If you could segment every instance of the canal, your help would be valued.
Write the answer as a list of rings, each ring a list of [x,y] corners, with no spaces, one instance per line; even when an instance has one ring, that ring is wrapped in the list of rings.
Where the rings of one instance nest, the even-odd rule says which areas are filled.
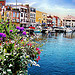
[[[40,54],[40,58],[41,58],[38,63],[40,66],[41,67],[38,67],[34,66],[29,68],[29,70],[28,75],[75,75],[75,33],[71,34],[71,33],[62,34],[64,33],[54,33],[50,35],[42,34],[44,35],[40,34],[41,35],[37,38],[39,39],[34,39],[38,42],[40,42],[44,44],[44,46],[40,48],[43,49],[42,53]]]

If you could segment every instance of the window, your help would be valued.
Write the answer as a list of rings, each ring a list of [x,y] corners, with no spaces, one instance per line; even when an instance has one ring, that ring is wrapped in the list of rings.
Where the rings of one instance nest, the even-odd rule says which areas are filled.
[[[17,22],[19,22],[19,19],[17,19]]]
[[[34,16],[35,18],[35,13]]]
[[[21,13],[21,17],[23,17],[23,13]]]
[[[32,13],[30,13],[30,16],[32,16]]]
[[[30,8],[30,11],[32,11],[32,8]]]
[[[45,14],[42,15],[45,16]]]
[[[73,28],[73,24],[72,22],[72,26]]]
[[[0,6],[2,6],[2,3],[0,3]]]
[[[22,23],[22,18],[21,21]]]
[[[34,22],[35,24],[35,19]]]
[[[9,16],[9,12],[7,12],[7,18]]]
[[[74,22],[75,22],[75,20],[71,20]]]
[[[45,20],[45,18],[42,19]]]
[[[2,16],[4,16],[4,12],[3,11]]]
[[[13,12],[13,17],[15,17],[15,12]]]
[[[31,20],[30,18],[30,22],[31,24]]]
[[[36,12],[36,9],[34,9],[34,12]]]
[[[66,22],[70,22],[72,20],[66,20]]]
[[[15,19],[13,19],[13,22],[15,22]]]
[[[17,13],[17,17],[19,17],[19,13]]]
[[[32,22],[33,24],[33,19]]]
[[[21,12],[23,12],[23,8],[22,7]]]

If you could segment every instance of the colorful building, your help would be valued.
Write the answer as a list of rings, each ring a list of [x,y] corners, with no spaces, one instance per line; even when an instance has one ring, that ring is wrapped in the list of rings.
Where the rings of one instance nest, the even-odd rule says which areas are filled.
[[[20,12],[18,8],[18,5],[16,10],[16,8],[15,5],[13,8],[12,6],[11,12],[12,10],[11,14],[12,13],[11,17],[12,19],[12,23],[16,25],[16,26],[20,26]]]
[[[5,6],[6,0],[0,0],[0,21],[2,19],[1,14],[2,16],[2,7]]]
[[[30,7],[30,25],[34,26],[35,28],[36,22],[36,8]]]
[[[11,19],[11,7],[9,6],[3,6],[2,9],[1,13],[1,17],[3,21],[9,21],[10,23]]]
[[[61,19],[57,16],[53,16],[53,22],[55,27],[61,27]]]
[[[68,27],[75,27],[75,17],[70,15],[68,15],[68,16],[63,18],[63,26]]]
[[[0,0],[0,6],[5,6],[6,0]]]
[[[47,13],[39,11],[36,11],[36,23],[40,24],[44,24],[42,23],[47,24]]]
[[[51,15],[47,15],[47,26],[52,27],[53,27],[53,22],[52,21],[53,17]]]
[[[18,5],[17,7],[15,6],[12,7],[12,22],[15,23],[16,21],[17,25],[18,25],[22,27],[29,27],[30,19],[30,14],[29,5]]]

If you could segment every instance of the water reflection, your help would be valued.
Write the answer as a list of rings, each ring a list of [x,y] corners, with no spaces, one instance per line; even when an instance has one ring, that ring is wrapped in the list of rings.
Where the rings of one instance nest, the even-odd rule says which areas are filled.
[[[75,33],[65,33],[64,32],[63,37],[71,39],[75,38]]]
[[[41,33],[36,33],[35,36],[36,34],[35,41],[44,41],[48,39],[46,38],[51,38],[58,39],[56,38],[62,34],[63,36],[62,37],[71,39],[75,38],[75,33],[47,33],[49,34]]]

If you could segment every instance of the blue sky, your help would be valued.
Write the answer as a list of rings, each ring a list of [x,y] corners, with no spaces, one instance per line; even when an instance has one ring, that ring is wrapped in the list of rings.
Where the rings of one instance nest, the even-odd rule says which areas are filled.
[[[17,0],[18,4],[19,3],[27,4],[25,3],[30,4],[30,6],[34,7],[38,10],[40,11],[47,12],[49,14],[56,15],[62,18],[65,16],[70,15],[71,15],[75,16],[75,0]],[[6,0],[7,3],[16,3],[16,0]]]

